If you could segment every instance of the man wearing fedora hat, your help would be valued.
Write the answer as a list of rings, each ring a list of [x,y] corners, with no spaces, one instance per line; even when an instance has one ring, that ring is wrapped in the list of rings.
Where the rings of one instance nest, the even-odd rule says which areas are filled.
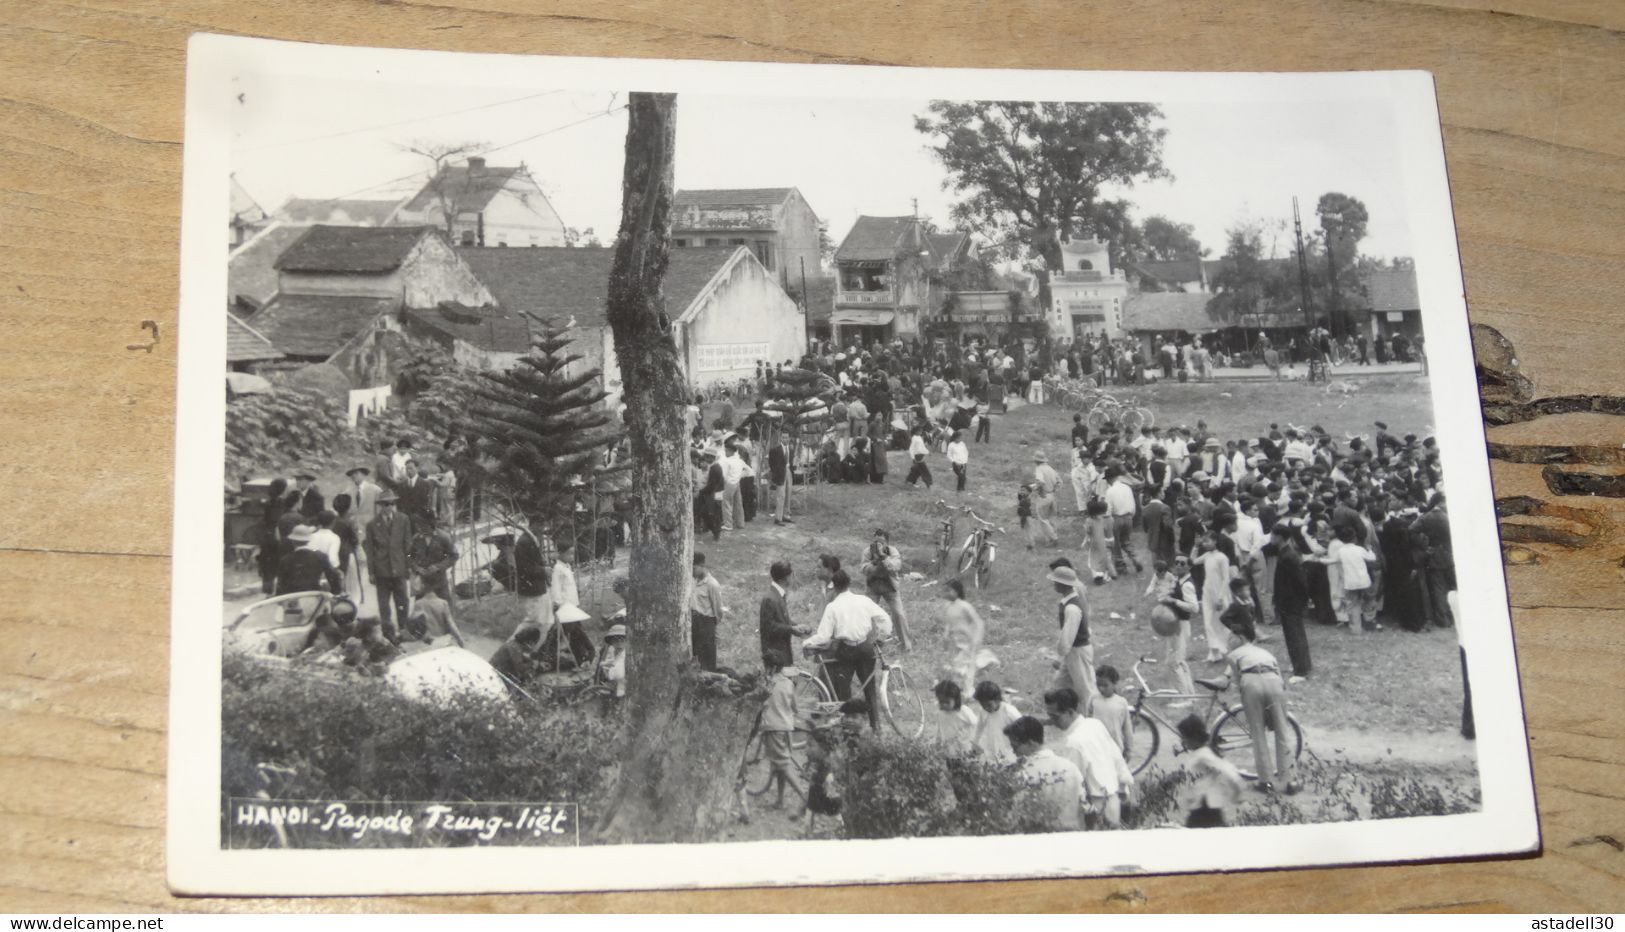
[[[1058,632],[1057,651],[1059,658],[1054,688],[1070,687],[1081,696],[1092,698],[1097,692],[1094,668],[1094,655],[1090,640],[1087,604],[1082,593],[1082,583],[1073,567],[1061,565],[1052,569],[1046,577],[1060,597],[1058,607]]]
[[[412,571],[413,536],[409,520],[396,510],[397,497],[393,492],[385,491],[377,498],[377,515],[366,527],[364,547],[366,553],[368,580],[376,587],[380,622],[385,634],[393,640],[399,640],[398,620],[404,623],[410,606],[408,584]]]

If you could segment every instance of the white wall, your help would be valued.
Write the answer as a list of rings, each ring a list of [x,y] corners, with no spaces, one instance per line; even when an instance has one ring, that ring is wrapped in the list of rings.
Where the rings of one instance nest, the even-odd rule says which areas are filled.
[[[691,383],[754,375],[757,358],[770,362],[798,359],[805,351],[805,321],[795,303],[778,284],[776,277],[751,256],[747,255],[732,265],[725,279],[703,301],[697,314],[686,325],[683,356]],[[722,369],[705,366],[705,359],[731,355],[735,364]]]
[[[510,247],[533,246],[564,246],[564,223],[545,196],[540,190],[523,178],[510,179],[506,189],[489,203],[484,212],[484,241],[486,246],[506,245]]]

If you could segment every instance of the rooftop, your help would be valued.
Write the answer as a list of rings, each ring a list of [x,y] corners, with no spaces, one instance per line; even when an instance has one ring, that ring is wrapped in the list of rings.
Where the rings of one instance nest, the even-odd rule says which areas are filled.
[[[1179,284],[1203,280],[1203,261],[1199,259],[1138,262],[1131,267],[1141,275],[1169,284]]]
[[[295,223],[370,226],[383,226],[400,203],[399,199],[380,200],[372,199],[321,199],[291,198],[275,213],[278,218]]]
[[[396,270],[425,235],[437,235],[433,228],[425,226],[401,227],[364,227],[315,225],[283,252],[273,265],[276,270],[340,273],[382,273]]]
[[[232,251],[228,260],[228,302],[244,298],[256,309],[261,307],[275,296],[280,286],[275,264],[284,251],[306,232],[307,227],[279,222],[267,227]]]
[[[607,326],[607,287],[614,249],[606,247],[535,247],[515,248],[493,247],[461,247],[457,252],[508,313],[563,319],[573,316],[578,327]],[[742,246],[672,249],[664,284],[668,316],[675,320],[694,302],[702,290]]]
[[[443,166],[435,179],[429,182],[405,205],[404,210],[417,213],[436,207],[441,193],[452,201],[458,213],[483,211],[494,197],[503,190],[511,179],[525,170],[520,166],[497,167],[484,165],[484,159],[474,158],[468,164]]]
[[[526,353],[531,346],[529,325],[524,318],[493,308],[472,308],[448,303],[433,309],[409,309],[404,313],[407,320],[445,337],[459,340],[482,351],[513,353]]]
[[[1360,274],[1366,286],[1369,307],[1375,312],[1419,310],[1420,306],[1415,269],[1372,269]]]
[[[370,327],[377,318],[397,306],[396,299],[326,295],[298,295],[281,294],[248,320],[249,325],[265,337],[277,349],[290,356],[329,358],[363,330]]]
[[[795,192],[796,188],[778,188],[678,190],[673,197],[673,206],[725,207],[736,206],[776,206],[782,204]]]
[[[226,357],[228,363],[264,361],[283,358],[284,354],[278,350],[267,337],[254,328],[233,316],[226,314],[227,344]]]
[[[835,253],[836,261],[870,261],[894,259],[907,240],[922,231],[926,223],[921,218],[910,216],[887,217],[860,216]],[[930,239],[922,238],[920,245],[930,248]]]
[[[1155,293],[1131,293],[1124,299],[1122,307],[1122,328],[1126,331],[1169,331],[1206,332],[1220,329],[1224,324],[1209,314],[1206,308],[1213,295],[1204,293],[1159,292]]]

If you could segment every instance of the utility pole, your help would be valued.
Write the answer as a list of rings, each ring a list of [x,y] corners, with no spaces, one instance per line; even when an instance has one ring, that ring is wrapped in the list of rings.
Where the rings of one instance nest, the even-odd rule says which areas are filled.
[[[1329,328],[1334,339],[1340,338],[1338,316],[1338,300],[1336,270],[1333,251],[1333,233],[1331,229],[1324,229],[1327,255],[1328,273],[1330,289],[1328,308]]]
[[[1294,226],[1300,276],[1300,287],[1303,312],[1308,329],[1314,329],[1314,320],[1311,308],[1309,271],[1303,239],[1301,221],[1299,212],[1298,199],[1294,195],[1293,204]]]
[[[812,341],[811,337],[810,306],[805,269],[805,257],[800,257],[801,289],[801,302],[804,321],[804,355],[811,351]],[[831,324],[832,332],[834,324],[832,320]]]

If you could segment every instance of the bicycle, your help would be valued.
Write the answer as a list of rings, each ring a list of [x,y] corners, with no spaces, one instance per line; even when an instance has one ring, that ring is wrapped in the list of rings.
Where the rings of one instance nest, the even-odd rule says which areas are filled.
[[[936,556],[933,573],[939,577],[945,575],[949,566],[949,558],[955,533],[954,508],[941,499],[937,499],[934,508],[944,513],[940,522],[936,543]]]
[[[1175,737],[1175,755],[1182,753],[1177,726],[1159,713],[1154,706],[1147,706],[1147,699],[1157,703],[1189,702],[1206,699],[1207,706],[1202,716],[1211,736],[1209,745],[1215,752],[1236,766],[1243,777],[1255,780],[1252,738],[1243,707],[1239,704],[1226,707],[1219,701],[1228,688],[1228,682],[1215,679],[1195,679],[1195,683],[1207,692],[1181,693],[1176,690],[1157,690],[1150,687],[1140,670],[1141,664],[1157,664],[1156,660],[1142,656],[1132,667],[1140,691],[1131,710],[1132,756],[1128,763],[1131,770],[1136,775],[1145,770],[1156,756],[1160,741],[1159,725]],[[1294,761],[1300,760],[1303,752],[1303,738],[1301,726],[1296,718],[1288,712],[1287,719],[1292,731]]]
[[[907,672],[901,666],[887,662],[881,649],[883,643],[893,642],[896,638],[889,638],[875,645],[875,665],[869,676],[851,684],[851,696],[866,695],[869,686],[874,684],[881,715],[898,735],[907,738],[918,738],[923,734],[926,721],[925,707]],[[823,689],[828,701],[833,701],[836,693],[828,668],[831,658],[825,651],[808,651],[809,655],[818,669],[817,675],[797,673],[799,676],[811,676]]]
[[[991,540],[992,532],[1005,533],[1003,529],[977,515],[969,506],[960,509],[976,523],[961,549],[956,576],[963,576],[970,571],[973,584],[979,589],[985,588],[990,581],[996,556],[996,546]]]
[[[819,677],[798,669],[790,668],[786,672],[794,678],[795,708],[803,711],[790,735],[789,750],[792,769],[798,773],[805,771],[808,742],[813,732],[839,719],[840,703],[834,701],[832,689]],[[772,786],[772,763],[767,753],[765,734],[760,727],[762,715],[758,713],[745,749],[736,779],[737,790],[749,796],[760,796]]]

